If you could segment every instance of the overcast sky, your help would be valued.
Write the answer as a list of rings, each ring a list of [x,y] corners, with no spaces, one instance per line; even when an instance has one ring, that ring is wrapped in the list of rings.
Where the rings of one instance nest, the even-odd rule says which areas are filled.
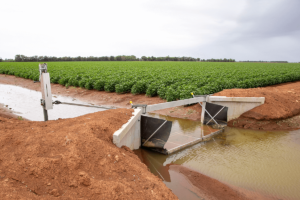
[[[28,56],[38,55],[57,56],[86,56],[135,55],[139,57],[144,56],[187,56],[205,58],[233,58],[237,60],[283,60],[294,62],[300,62],[300,0],[158,0],[137,0],[81,1],[53,0],[49,1],[33,0],[2,0],[0,7],[0,58],[13,58],[17,54],[22,54]]]

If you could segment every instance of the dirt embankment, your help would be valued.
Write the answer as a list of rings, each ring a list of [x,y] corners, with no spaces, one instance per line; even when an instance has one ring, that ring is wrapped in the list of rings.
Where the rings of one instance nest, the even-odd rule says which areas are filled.
[[[0,199],[51,199],[57,197],[56,199],[178,199],[164,184],[158,177],[154,176],[132,151],[126,148],[117,148],[112,142],[112,134],[128,121],[132,115],[132,109],[116,109],[86,115],[75,118],[44,122],[23,121],[18,119],[11,119],[0,117]]]
[[[300,129],[300,81],[296,82],[286,83],[277,85],[260,88],[242,89],[232,89],[224,90],[218,93],[214,94],[214,96],[241,97],[265,97],[265,102],[264,104],[244,113],[237,119],[229,121],[228,125],[234,127],[249,129],[264,130],[287,130]]]

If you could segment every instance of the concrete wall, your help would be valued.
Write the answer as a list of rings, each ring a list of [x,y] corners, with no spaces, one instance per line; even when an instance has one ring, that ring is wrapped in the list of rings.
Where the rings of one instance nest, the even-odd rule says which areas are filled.
[[[182,100],[175,101],[163,103],[151,105],[147,106],[146,109],[147,112],[150,112],[163,109],[175,107],[189,104],[201,102],[205,100],[205,98],[203,97],[196,97],[194,98],[193,98]]]
[[[236,97],[214,96],[206,96],[206,98],[204,97],[197,97],[188,99],[169,102],[151,105],[147,106],[146,109],[147,112],[169,108],[195,103],[202,102],[202,106],[204,107],[206,106],[206,102],[214,103],[219,105],[228,107],[228,121],[237,118],[242,114],[256,107],[261,105],[265,103],[265,98],[263,97]],[[204,118],[204,108],[202,111],[201,117],[201,121],[203,124]]]
[[[117,131],[113,134],[113,143],[120,148],[120,147],[125,146],[129,147],[131,150],[138,149],[140,148],[141,144],[140,125],[142,110],[143,109],[135,109],[133,115],[129,121],[125,124]]]
[[[227,118],[228,121],[233,119],[237,118],[244,113],[254,108],[263,104],[264,104],[265,100],[265,97],[234,97],[216,96],[210,96],[207,98],[207,102],[208,102],[224,106],[228,107],[228,111]]]

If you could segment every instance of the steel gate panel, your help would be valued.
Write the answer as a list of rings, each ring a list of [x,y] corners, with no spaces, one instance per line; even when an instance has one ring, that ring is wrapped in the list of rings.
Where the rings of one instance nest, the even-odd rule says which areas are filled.
[[[163,149],[165,144],[169,138],[172,126],[172,122],[161,119],[149,117],[147,116],[141,116],[141,139],[142,145],[143,147],[156,148]]]

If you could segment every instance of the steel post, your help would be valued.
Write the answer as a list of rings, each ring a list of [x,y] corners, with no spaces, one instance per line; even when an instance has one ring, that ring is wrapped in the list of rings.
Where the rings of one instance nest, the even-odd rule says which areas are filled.
[[[44,121],[48,121],[48,113],[44,106],[43,107]]]

